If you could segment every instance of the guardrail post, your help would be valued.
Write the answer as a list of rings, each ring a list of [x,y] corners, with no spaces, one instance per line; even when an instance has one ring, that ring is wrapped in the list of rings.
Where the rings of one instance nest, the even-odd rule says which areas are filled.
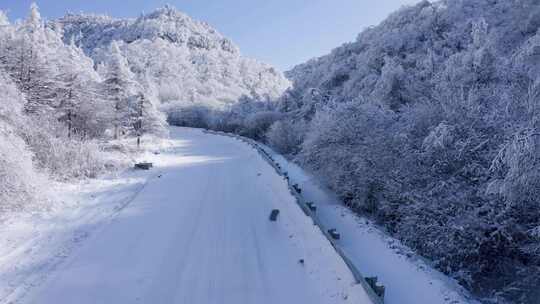
[[[329,229],[328,232],[330,235],[334,240],[338,240],[340,239],[340,235],[337,231],[336,229]]]
[[[384,300],[385,288],[384,286],[380,285],[377,284],[378,278],[376,277],[366,277],[365,279],[366,281],[370,286],[379,298],[381,298],[381,300]]]
[[[269,218],[270,220],[271,221],[275,221],[273,222],[277,221],[278,216],[280,212],[278,209],[273,209],[271,213]]]

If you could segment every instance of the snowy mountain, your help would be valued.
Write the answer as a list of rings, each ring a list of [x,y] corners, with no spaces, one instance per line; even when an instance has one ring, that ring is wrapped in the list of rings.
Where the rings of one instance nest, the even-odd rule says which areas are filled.
[[[220,108],[236,102],[244,95],[256,99],[276,99],[290,84],[281,73],[270,66],[242,56],[237,46],[206,23],[193,20],[185,14],[171,7],[167,6],[135,19],[115,19],[107,16],[87,15],[68,15],[54,23],[62,25],[65,43],[73,41],[99,64],[105,61],[112,41],[117,41],[122,52],[128,61],[130,69],[136,74],[138,79],[149,86],[153,86],[166,109],[173,109],[178,106],[203,105]]]

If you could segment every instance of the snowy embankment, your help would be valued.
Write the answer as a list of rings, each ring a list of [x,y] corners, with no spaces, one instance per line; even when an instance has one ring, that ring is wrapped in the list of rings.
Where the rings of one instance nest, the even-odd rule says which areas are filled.
[[[148,172],[128,171],[118,177],[95,180],[82,185],[64,186],[62,198],[65,206],[46,213],[17,217],[3,224],[0,236],[0,303],[276,303],[371,303],[360,285],[355,284],[353,276],[322,234],[302,212],[290,194],[285,181],[249,146],[229,138],[205,134],[198,130],[172,128],[170,146],[159,154],[148,154],[144,159],[154,163],[155,169]],[[271,209],[281,209],[277,223],[268,221]]]
[[[325,226],[335,228],[341,235],[341,239],[337,242],[341,249],[354,264],[367,277],[378,277],[379,282],[386,287],[385,304],[417,304],[421,303],[438,304],[448,303],[455,304],[474,304],[478,303],[461,287],[453,280],[431,267],[428,262],[417,256],[408,248],[382,231],[370,221],[357,215],[343,205],[337,197],[308,173],[275,152],[265,145],[264,148],[290,177],[291,183],[297,183],[301,189],[303,197],[307,200],[315,203],[319,219]]]

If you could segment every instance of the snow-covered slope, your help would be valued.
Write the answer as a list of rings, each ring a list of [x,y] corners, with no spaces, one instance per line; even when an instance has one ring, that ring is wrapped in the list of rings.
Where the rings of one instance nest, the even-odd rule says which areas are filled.
[[[487,83],[497,81],[497,73],[505,73],[490,66],[501,57],[510,60],[519,60],[530,55],[538,41],[537,31],[540,25],[540,6],[537,0],[492,1],[488,0],[453,0],[431,1],[424,0],[413,6],[406,6],[392,14],[380,24],[360,32],[356,40],[338,47],[329,54],[298,65],[285,73],[294,84],[294,94],[299,96],[308,95],[313,88],[330,99],[339,102],[363,99],[374,100],[396,108],[406,104],[424,102],[432,102],[431,98],[442,89],[437,87],[448,81],[470,86],[475,79],[471,74],[475,72],[483,72],[485,79],[478,79]],[[468,78],[450,74],[462,69],[462,65],[472,65]],[[443,73],[451,75],[439,75]]]
[[[73,41],[99,64],[106,57],[110,43],[115,40],[120,42],[120,48],[130,64],[130,68],[138,75],[140,81],[155,86],[161,100],[168,108],[185,105],[199,104],[222,108],[228,104],[234,103],[243,95],[258,99],[277,98],[290,84],[281,72],[266,64],[242,56],[237,46],[206,23],[194,20],[185,14],[171,7],[167,6],[135,19],[115,19],[106,16],[90,15],[68,15],[55,22],[63,26],[65,42]]]

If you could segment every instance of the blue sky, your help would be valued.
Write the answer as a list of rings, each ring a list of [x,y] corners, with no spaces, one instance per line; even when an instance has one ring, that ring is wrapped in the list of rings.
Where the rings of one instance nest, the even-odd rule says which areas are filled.
[[[323,55],[345,42],[353,41],[365,27],[379,23],[389,14],[404,5],[418,2],[418,0],[260,0],[128,0],[121,1],[108,0],[36,0],[43,16],[50,19],[60,16],[67,12],[87,12],[107,14],[116,17],[134,17],[143,12],[149,12],[168,3],[185,12],[196,19],[208,22],[219,31],[239,45],[243,54],[271,64],[282,70],[286,70],[311,58]],[[31,0],[0,0],[0,10],[7,11],[11,21],[26,17]]]

